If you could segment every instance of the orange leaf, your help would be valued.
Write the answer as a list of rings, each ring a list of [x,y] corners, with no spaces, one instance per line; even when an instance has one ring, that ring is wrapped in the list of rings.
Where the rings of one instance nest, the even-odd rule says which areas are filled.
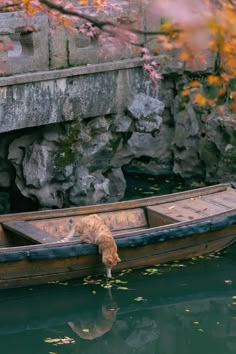
[[[196,93],[194,96],[195,99],[197,104],[201,107],[205,106],[207,103],[207,99],[200,93]]]

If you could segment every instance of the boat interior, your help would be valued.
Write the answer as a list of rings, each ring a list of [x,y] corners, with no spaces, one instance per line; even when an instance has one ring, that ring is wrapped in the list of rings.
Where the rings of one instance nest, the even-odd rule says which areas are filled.
[[[236,189],[229,184],[223,184],[221,185],[198,189],[186,192],[172,194],[167,196],[163,196],[148,198],[136,201],[131,201],[118,203],[114,203],[112,208],[107,204],[105,211],[97,205],[97,209],[94,213],[95,206],[93,206],[93,212],[79,212],[80,208],[65,209],[65,217],[62,213],[58,215],[57,211],[40,212],[42,214],[30,213],[33,217],[23,217],[28,213],[22,214],[14,214],[15,218],[11,216],[4,221],[4,215],[0,219],[0,247],[12,247],[36,244],[46,244],[61,241],[67,236],[69,232],[80,220],[85,214],[99,214],[112,232],[115,238],[130,235],[134,232],[149,228],[158,227],[175,223],[183,223],[203,218],[210,217],[231,211],[236,208]],[[76,240],[75,236],[72,240]]]

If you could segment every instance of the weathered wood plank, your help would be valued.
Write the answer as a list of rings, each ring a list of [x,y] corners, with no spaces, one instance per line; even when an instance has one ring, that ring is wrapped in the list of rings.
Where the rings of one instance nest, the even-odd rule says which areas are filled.
[[[111,231],[119,231],[131,229],[136,228],[143,228],[147,226],[147,223],[144,211],[142,208],[138,208],[129,210],[101,213],[99,214]],[[32,220],[31,224],[40,229],[45,231],[57,238],[66,237],[72,228],[79,224],[80,220],[82,216],[72,216],[58,219],[58,218],[33,221]]]
[[[157,196],[135,200],[126,201],[115,203],[101,204],[82,207],[78,207],[55,210],[48,210],[44,211],[32,212],[13,214],[4,215],[0,216],[0,222],[5,222],[17,220],[34,220],[67,217],[79,215],[83,215],[95,213],[99,213],[118,210],[124,210],[152,205],[160,204],[168,202],[172,202],[199,196],[208,195],[212,193],[215,193],[229,189],[231,189],[230,184],[226,183],[208,187],[201,188],[189,191],[173,193],[168,195]]]
[[[17,235],[33,242],[34,243],[38,244],[47,243],[55,243],[56,241],[55,237],[54,237],[45,231],[43,231],[37,228],[28,222],[22,221],[14,221],[16,222],[12,222],[2,223],[3,228]]]
[[[158,217],[158,213],[163,216],[165,215],[170,218],[177,221],[189,221],[199,219],[203,217],[213,216],[219,214],[226,212],[236,207],[236,194],[235,190],[231,189],[230,191],[225,191],[218,193],[211,194],[204,197],[200,196],[169,203],[165,203],[158,205],[151,206],[147,207],[148,211],[153,214],[156,212]],[[152,218],[155,216],[152,214]]]
[[[206,201],[216,205],[223,206],[229,209],[236,208],[236,189],[231,188],[223,192],[219,193],[210,194],[206,196],[203,196],[202,199]]]

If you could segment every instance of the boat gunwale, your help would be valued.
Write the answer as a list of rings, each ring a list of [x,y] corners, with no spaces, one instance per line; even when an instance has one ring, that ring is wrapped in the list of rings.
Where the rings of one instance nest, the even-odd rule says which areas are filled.
[[[212,194],[226,190],[230,187],[234,188],[230,182],[229,183],[225,183],[193,189],[185,191],[168,194],[161,195],[150,197],[124,201],[117,202],[113,203],[95,204],[87,206],[83,206],[60,209],[51,209],[42,211],[26,212],[20,213],[6,214],[0,215],[0,223],[8,221],[20,220],[25,221],[32,221],[46,219],[53,219],[65,217],[84,215],[94,213],[112,212],[116,211],[139,208],[140,207],[150,206],[160,204],[177,201],[189,198],[194,197],[205,195]]]
[[[133,231],[127,230],[122,233],[114,238],[117,240],[122,240],[124,241],[129,238],[142,236],[146,234],[147,237],[150,237],[157,232],[166,231],[176,231],[185,227],[196,225],[200,226],[206,224],[206,222],[211,222],[214,218],[214,221],[221,221],[223,216],[223,218],[233,215],[236,215],[236,208],[211,216],[208,216],[193,220],[187,221],[181,221],[165,225],[146,228],[141,230],[137,230]],[[26,251],[45,249],[51,248],[56,249],[71,246],[71,247],[80,245],[82,246],[88,246],[95,249],[98,247],[96,245],[90,244],[79,243],[77,239],[72,241],[61,242],[49,243],[35,244],[29,245],[9,247],[0,247],[0,255],[6,253],[14,253],[24,251],[28,252]],[[228,223],[228,225],[236,224],[236,220],[232,223]],[[209,233],[214,230],[208,230]],[[72,256],[68,255],[68,259]],[[194,231],[193,234],[197,234]],[[186,235],[182,237],[187,237]],[[219,229],[223,229],[223,227]]]

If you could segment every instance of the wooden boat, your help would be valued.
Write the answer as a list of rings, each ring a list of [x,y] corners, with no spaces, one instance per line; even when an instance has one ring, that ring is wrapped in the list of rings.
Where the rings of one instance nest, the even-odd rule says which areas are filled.
[[[101,274],[105,271],[95,245],[79,243],[79,237],[67,242],[60,241],[67,235],[73,224],[79,223],[82,216],[96,213],[100,215],[113,232],[122,261],[114,268],[113,272],[128,268],[136,268],[163,262],[182,259],[213,252],[223,249],[236,240],[236,190],[233,184],[228,183],[173,194],[107,204],[64,209],[5,215],[0,217],[0,289],[17,287],[86,276],[86,275]]]

